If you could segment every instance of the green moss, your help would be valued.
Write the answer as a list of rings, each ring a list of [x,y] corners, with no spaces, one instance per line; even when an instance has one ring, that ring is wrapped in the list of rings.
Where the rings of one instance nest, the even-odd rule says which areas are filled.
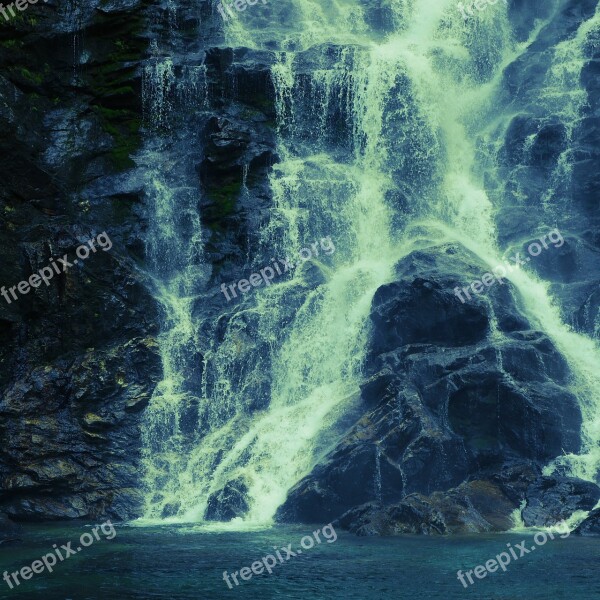
[[[135,91],[132,86],[123,86],[121,87],[112,88],[111,91],[111,95],[114,96],[119,96],[134,95]]]
[[[129,21],[118,22],[105,15],[99,15],[96,19],[98,27],[111,36],[105,43],[110,44],[105,60],[87,73],[89,86],[95,98],[95,109],[100,118],[101,126],[114,140],[114,147],[111,152],[111,158],[114,165],[120,171],[134,166],[131,156],[140,146],[141,138],[140,134],[141,118],[136,108],[139,101],[138,95],[132,83],[137,76],[136,68],[128,63],[137,63],[144,51],[146,42],[137,36],[143,25],[143,20],[134,18]]]
[[[111,158],[115,167],[119,170],[124,170],[135,165],[130,155],[138,149],[141,141],[139,132],[141,124],[139,117],[132,111],[125,109],[115,110],[100,106],[96,106],[95,109],[101,120],[101,124],[105,132],[112,136],[114,142],[114,146],[111,152]]]
[[[14,49],[19,48],[23,46],[23,42],[20,40],[12,39],[8,39],[10,40],[5,40],[0,42],[0,47],[1,47],[9,49]]]
[[[207,193],[208,198],[213,202],[213,205],[204,210],[204,220],[210,228],[216,231],[224,230],[224,220],[234,213],[236,205],[242,186],[242,181],[234,181],[223,185],[209,189]]]
[[[265,112],[271,111],[273,107],[273,101],[267,96],[263,94],[257,94],[252,97],[251,101],[253,105],[258,107],[261,111]]]
[[[44,76],[39,73],[33,73],[28,69],[24,67],[17,67],[17,71],[21,77],[32,83],[36,85],[41,85],[44,80]]]
[[[39,23],[39,19],[35,16],[29,11],[15,11],[15,15],[11,19],[12,24],[25,24],[31,27],[35,27]]]
[[[114,55],[107,57],[111,62],[95,69],[91,86],[94,93],[97,97],[105,99],[125,93],[135,94],[131,82],[135,76],[135,69],[131,67],[123,67],[122,62],[129,60],[122,57],[118,58]]]
[[[209,198],[217,203],[220,209],[220,213],[227,216],[233,212],[237,199],[241,190],[242,185],[241,181],[235,181],[211,190],[208,194]]]

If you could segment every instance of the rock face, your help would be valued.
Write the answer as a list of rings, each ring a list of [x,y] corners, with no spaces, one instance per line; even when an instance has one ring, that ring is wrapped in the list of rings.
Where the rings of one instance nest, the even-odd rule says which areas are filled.
[[[447,492],[436,492],[428,496],[417,494],[410,494],[403,501],[383,506],[378,504],[370,503],[351,509],[336,521],[339,526],[359,535],[381,535],[418,534],[433,535],[498,531],[504,531],[512,527],[513,523],[510,517],[513,509],[513,504],[502,491],[501,487],[491,482],[475,480]]]
[[[552,342],[521,313],[516,292],[508,282],[497,280],[481,295],[462,303],[454,292],[490,269],[462,248],[436,243],[436,232],[422,231],[420,248],[397,263],[395,281],[378,289],[373,302],[371,351],[362,392],[363,417],[291,492],[278,513],[278,520],[311,522],[337,518],[339,525],[360,534],[448,533],[507,530],[517,518],[530,526],[550,525],[576,512],[591,510],[598,501],[600,489],[594,484],[558,474],[544,478],[541,470],[552,458],[580,450],[581,415],[578,404],[570,390],[570,370]],[[504,71],[503,98],[511,108],[503,122],[504,144],[498,153],[501,188],[490,181],[490,194],[502,196],[495,215],[503,246],[526,257],[525,249],[553,223],[560,223],[560,237],[530,265],[547,282],[562,308],[563,317],[577,331],[598,337],[600,226],[599,182],[595,166],[599,159],[597,46],[585,46],[583,80],[589,98],[579,126],[539,105],[540,90],[547,86],[554,44],[572,38],[582,21],[593,16],[597,2],[566,2],[528,50]],[[509,11],[518,36],[526,40],[535,20],[530,5],[513,1]],[[553,185],[566,155],[574,159],[572,190]],[[598,533],[598,516],[595,510],[577,530],[584,536]],[[574,201],[566,205],[563,197],[572,195]]]
[[[338,446],[292,491],[279,511],[280,520],[309,522],[336,518],[347,511],[340,523],[358,531],[369,530],[363,521],[377,521],[384,531],[418,531],[420,515],[427,515],[427,531],[448,532],[502,530],[520,502],[532,496],[523,515],[533,524],[554,517],[548,497],[568,496],[573,505],[580,494],[587,511],[594,506],[598,487],[584,482],[542,482],[533,487],[519,486],[507,496],[495,479],[509,476],[516,467],[538,473],[540,468],[563,451],[579,451],[581,418],[576,398],[567,390],[569,372],[564,360],[547,337],[531,328],[514,304],[514,291],[506,280],[496,282],[486,294],[463,304],[454,291],[460,281],[486,271],[473,255],[456,245],[434,246],[410,254],[396,266],[398,281],[380,288],[373,301],[372,351],[368,366],[369,379],[362,389],[362,399],[368,411]],[[458,517],[470,503],[475,488],[483,510]],[[379,515],[375,504],[353,513],[352,507],[371,501],[384,505]],[[563,504],[565,512],[574,507]]]
[[[145,272],[147,217],[145,205],[143,165],[138,166],[145,133],[178,116],[172,111],[159,115],[163,121],[149,123],[153,108],[141,92],[144,69],[159,53],[157,41],[164,47],[174,44],[171,34],[175,18],[187,53],[193,53],[206,76],[204,85],[211,88],[211,119],[193,124],[202,148],[197,164],[197,179],[204,192],[200,207],[207,230],[205,253],[223,279],[245,256],[244,246],[256,244],[258,227],[269,204],[268,171],[275,161],[272,92],[269,70],[273,55],[217,47],[222,41],[221,20],[209,2],[178,2],[176,14],[164,3],[141,0],[92,0],[84,6],[52,2],[27,8],[28,19],[17,19],[0,30],[0,144],[5,158],[0,166],[0,243],[6,252],[0,268],[0,284],[14,286],[67,252],[71,258],[78,245],[105,231],[114,246],[107,252],[100,252],[9,305],[0,298],[0,438],[6,442],[0,450],[0,512],[15,521],[37,521],[109,516],[115,520],[138,517],[141,509],[140,429],[143,413],[163,372],[156,337],[159,332],[160,309],[150,292],[153,283]],[[176,91],[166,90],[170,103]],[[244,182],[243,166],[249,169]]]
[[[574,535],[587,536],[600,536],[600,509],[596,509],[591,511],[584,521],[577,527],[573,533]]]
[[[136,212],[141,201],[140,190],[126,175],[135,163],[129,156],[138,148],[141,119],[140,78],[137,64],[148,46],[143,33],[142,1],[89,2],[84,8],[69,10],[66,2],[28,7],[27,19],[18,19],[3,27],[0,33],[0,146],[5,157],[0,167],[3,184],[0,194],[0,241],[5,253],[0,269],[0,282],[10,288],[50,263],[50,258],[68,254],[72,263],[77,246],[105,231],[113,248],[98,252],[10,304],[0,300],[0,438],[5,441],[0,452],[0,510],[16,521],[63,519],[109,515],[117,520],[131,517],[139,511],[139,419],[162,372],[154,337],[157,333],[157,309],[135,264],[139,262],[143,224]]]
[[[221,521],[230,521],[237,517],[243,517],[249,508],[245,498],[247,492],[247,488],[243,481],[232,481],[227,484],[224,489],[219,492],[212,495],[209,499],[205,517],[208,520]]]
[[[395,535],[404,533],[434,535],[460,534],[505,531],[515,526],[518,518],[527,526],[545,527],[555,525],[571,516],[576,511],[590,511],[600,498],[600,490],[594,484],[571,478],[543,477],[530,465],[524,464],[507,468],[488,480],[474,480],[444,492],[435,492],[427,497],[420,494],[410,494],[401,501],[383,506],[377,503],[368,503],[349,510],[336,521],[339,526],[359,535]],[[597,526],[597,511],[593,511],[577,531],[582,535],[594,535],[600,532]],[[516,501],[525,509],[515,511]]]
[[[527,490],[528,505],[520,512],[525,525],[538,527],[549,526],[566,519],[578,510],[588,511],[592,510],[600,498],[600,491],[597,486],[589,482],[575,479],[559,479],[555,477],[544,477],[534,482]]]
[[[600,206],[598,199],[600,148],[598,134],[598,110],[600,98],[597,67],[598,49],[594,44],[584,44],[581,80],[587,96],[583,106],[573,108],[577,113],[581,111],[582,119],[553,113],[540,106],[540,89],[557,83],[548,83],[553,49],[556,43],[572,38],[582,23],[593,15],[597,4],[596,0],[569,0],[560,10],[529,50],[508,67],[505,73],[504,95],[514,111],[503,122],[506,129],[504,146],[499,154],[500,163],[499,176],[505,183],[503,201],[499,207],[497,219],[503,242],[519,250],[531,241],[532,232],[542,232],[542,225],[558,224],[565,239],[565,244],[544,253],[531,263],[543,279],[551,282],[551,292],[561,303],[564,318],[578,331],[598,337],[597,316],[600,308],[598,293],[599,280],[597,267],[599,250]],[[513,2],[512,17],[518,27],[531,28],[533,13],[526,2]],[[573,163],[571,176],[555,187],[556,175],[565,156]]]
[[[83,8],[55,1],[27,8],[30,19],[16,20],[0,30],[0,146],[2,150],[0,204],[1,283],[10,287],[104,231],[113,245],[9,304],[0,298],[0,447],[0,543],[20,537],[14,522],[101,517],[126,520],[141,514],[140,422],[162,372],[157,343],[160,314],[146,270],[144,173],[137,163],[145,134],[172,119],[173,146],[182,140],[177,115],[167,109],[177,90],[165,92],[166,108],[151,125],[142,92],[143,69],[172,45],[170,4],[148,0],[89,0]],[[560,475],[544,476],[541,469],[557,456],[580,451],[581,413],[569,386],[571,372],[552,342],[521,313],[516,290],[500,278],[483,294],[464,301],[454,292],[489,269],[460,245],[440,243],[438,232],[422,228],[419,248],[397,262],[394,280],[376,291],[370,317],[372,328],[359,416],[336,446],[290,492],[277,517],[283,522],[336,522],[361,535],[412,533],[437,534],[498,531],[509,529],[517,516],[527,525],[544,526],[596,505],[600,491],[594,484]],[[497,155],[502,191],[490,181],[490,191],[502,196],[495,215],[503,246],[520,252],[551,223],[559,223],[563,241],[531,264],[561,303],[565,320],[577,331],[597,337],[600,308],[600,178],[600,92],[597,47],[589,43],[582,79],[588,93],[579,126],[536,106],[556,43],[572,38],[580,22],[594,14],[595,0],[569,0],[531,46],[505,71],[499,100],[511,109],[497,117],[505,139]],[[179,42],[192,58],[172,65],[175,73],[202,65],[209,117],[184,128],[193,139],[196,181],[203,193],[198,206],[206,232],[204,253],[213,270],[210,283],[238,279],[241,268],[259,247],[260,232],[273,206],[268,178],[277,157],[274,92],[270,72],[276,53],[225,47],[213,2],[178,2]],[[244,515],[248,508],[244,481],[234,479],[208,499],[206,518],[225,521]],[[528,3],[514,0],[509,11],[520,40],[526,40],[545,8],[535,13]],[[364,0],[367,21],[383,37],[390,31],[390,3]],[[220,299],[201,297],[194,302],[195,315],[211,315],[223,334],[233,313],[223,314]],[[574,160],[571,187],[546,195],[566,150]],[[248,412],[263,410],[269,403],[269,380],[257,381]],[[326,278],[316,265],[306,265],[302,289],[312,289]],[[600,513],[594,510],[576,531],[582,535],[600,534]],[[301,292],[292,292],[286,314],[277,315],[283,329],[300,304]],[[247,335],[236,367],[243,367],[244,354],[267,354]],[[339,114],[331,137],[344,130],[346,114]],[[250,332],[256,329],[251,311],[242,317]],[[163,516],[175,515],[179,507],[172,503]],[[574,199],[570,206],[560,202],[561,193]]]

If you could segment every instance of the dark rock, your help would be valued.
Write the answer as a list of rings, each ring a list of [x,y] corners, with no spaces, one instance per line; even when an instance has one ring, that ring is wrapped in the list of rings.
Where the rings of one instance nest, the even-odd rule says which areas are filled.
[[[12,542],[19,541],[22,533],[22,528],[16,523],[12,521],[4,514],[0,513],[0,545],[5,544]]]
[[[179,511],[181,506],[179,502],[173,503],[167,503],[163,508],[162,514],[162,518],[167,518],[172,517],[177,515]]]
[[[247,512],[249,507],[246,500],[248,489],[242,479],[238,479],[233,481],[228,482],[223,489],[212,494],[208,500],[207,506],[204,518],[210,521],[230,521],[237,517],[242,517]]]
[[[528,488],[526,494],[527,506],[520,512],[525,525],[541,527],[550,526],[569,517],[578,510],[589,511],[595,506],[600,498],[600,488],[593,483],[573,478],[560,478],[554,476],[550,477],[542,477]]]
[[[434,246],[411,254],[397,264],[398,281],[380,288],[373,301],[374,331],[365,384],[361,387],[365,413],[339,443],[317,464],[312,473],[291,489],[276,518],[281,521],[315,522],[332,519],[365,503],[387,504],[403,501],[412,493],[430,496],[438,502],[467,479],[494,481],[506,505],[501,522],[525,497],[527,488],[538,478],[541,467],[570,447],[575,452],[580,446],[579,432],[581,417],[576,399],[568,389],[569,368],[548,338],[532,329],[515,308],[507,282],[489,287],[486,296],[475,296],[463,304],[453,292],[461,280],[475,279],[487,270],[474,256],[455,246]],[[510,324],[495,333],[496,341],[491,341],[492,314],[498,324]],[[430,529],[438,527],[435,517]],[[446,519],[445,529],[453,530]],[[498,335],[503,341],[498,349]]]
[[[600,509],[596,509],[591,511],[582,523],[572,532],[574,535],[585,536],[596,536],[600,535]]]
[[[138,489],[140,433],[135,407],[148,402],[154,383],[148,379],[148,374],[161,372],[154,339],[148,338],[135,340],[101,351],[89,350],[87,354],[68,363],[57,363],[54,368],[38,368],[9,388],[0,404],[0,416],[4,417],[0,430],[14,441],[6,450],[0,462],[0,480],[3,490],[0,494],[0,505],[11,518],[22,521],[108,516],[118,519],[135,517],[141,505],[141,496]]]
[[[483,307],[459,302],[451,289],[445,289],[437,282],[417,277],[407,286],[404,282],[384,285],[375,294],[372,317],[378,336],[374,339],[373,351],[378,352],[382,348],[422,343],[448,343],[459,346],[480,341],[485,337],[488,329],[488,321]]]
[[[0,95],[0,147],[7,158],[0,166],[2,178],[0,240],[6,256],[0,267],[2,285],[15,285],[65,253],[72,262],[76,247],[105,231],[112,243],[110,250],[97,252],[11,304],[0,301],[0,437],[12,441],[0,450],[0,510],[16,521],[40,521],[102,516],[124,519],[139,515],[140,413],[147,404],[162,371],[154,337],[158,332],[158,310],[144,275],[137,267],[144,224],[135,210],[142,202],[142,185],[132,183],[133,155],[139,148],[142,112],[140,66],[147,56],[148,46],[144,24],[152,9],[139,0],[92,1],[65,11],[52,3],[30,6],[26,18],[7,23],[0,35]]]
[[[382,506],[378,504],[369,504],[357,507],[342,515],[334,524],[359,535],[385,535],[414,534],[437,535],[503,531],[513,526],[512,515],[515,505],[506,497],[498,486],[488,481],[473,481],[446,492],[436,492],[429,497],[418,494],[411,494],[398,503]]]

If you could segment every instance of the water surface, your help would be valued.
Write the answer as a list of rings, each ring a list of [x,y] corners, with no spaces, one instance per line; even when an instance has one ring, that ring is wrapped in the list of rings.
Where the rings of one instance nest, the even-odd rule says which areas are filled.
[[[496,572],[466,589],[457,581],[456,571],[472,569],[502,552],[509,541],[513,546],[525,539],[532,545],[531,536],[524,533],[452,538],[407,536],[392,538],[363,538],[340,531],[334,543],[324,542],[276,567],[271,575],[256,575],[230,590],[223,580],[223,571],[238,571],[273,551],[273,546],[299,548],[300,539],[320,526],[279,526],[258,531],[208,531],[201,527],[172,525],[156,527],[119,527],[113,540],[102,539],[57,566],[53,573],[40,573],[11,591],[3,581],[0,598],[53,600],[158,599],[188,600],[238,598],[261,600],[278,598],[301,599],[305,598],[366,600],[387,599],[468,599],[486,600],[549,599],[590,600],[600,597],[597,565],[600,559],[600,541],[592,538],[558,538],[508,566],[507,573]],[[3,570],[13,571],[31,563],[57,545],[76,540],[88,528],[68,526],[38,527],[28,526],[23,544],[0,547],[0,565]]]

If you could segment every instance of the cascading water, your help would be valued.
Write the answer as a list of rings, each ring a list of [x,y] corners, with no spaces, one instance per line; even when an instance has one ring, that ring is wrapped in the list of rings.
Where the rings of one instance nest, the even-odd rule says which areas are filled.
[[[194,209],[195,189],[189,163],[167,164],[180,149],[148,146],[149,200],[153,216],[148,245],[158,297],[166,312],[161,345],[165,375],[149,406],[145,429],[147,501],[146,517],[194,520],[226,518],[210,500],[235,493],[245,523],[269,523],[290,489],[338,439],[340,422],[354,410],[368,338],[370,305],[376,289],[393,278],[393,265],[418,244],[437,244],[449,240],[460,242],[492,267],[501,263],[495,212],[502,199],[502,185],[487,193],[483,173],[497,180],[496,157],[504,133],[497,99],[504,69],[523,52],[545,24],[538,23],[525,43],[514,41],[504,3],[489,7],[474,21],[464,22],[453,0],[393,0],[389,6],[387,31],[381,31],[359,0],[327,4],[304,0],[253,6],[226,24],[227,45],[272,50],[274,57],[271,73],[276,95],[279,164],[274,165],[270,183],[274,198],[270,221],[261,233],[263,254],[250,261],[257,268],[268,265],[273,257],[290,256],[316,240],[330,235],[336,254],[318,257],[318,286],[310,285],[316,274],[307,267],[298,268],[293,279],[254,292],[254,306],[227,315],[227,328],[216,336],[214,323],[193,321],[192,305],[207,283],[209,271],[202,263],[201,225]],[[552,339],[572,367],[574,390],[583,405],[585,450],[582,456],[561,458],[574,474],[590,479],[597,477],[600,397],[600,352],[593,341],[568,329],[545,284],[524,270],[509,276],[519,292],[519,305],[532,322]],[[560,45],[547,75],[547,103],[540,109],[568,121],[569,137],[576,126],[586,92],[573,83],[584,62],[582,49],[598,26],[596,17],[583,24],[576,36]],[[159,121],[174,108],[164,106],[165,86],[176,86],[169,57],[149,67],[146,89],[154,118]],[[562,156],[546,195],[548,207],[570,174],[568,150]],[[567,76],[560,70],[566,56],[571,70]],[[495,332],[495,340],[501,352],[503,334]],[[189,143],[189,136],[180,134],[178,144]]]
[[[156,388],[146,413],[142,430],[146,484],[149,490],[162,490],[161,500],[167,505],[176,507],[178,487],[174,478],[178,459],[189,452],[189,428],[194,429],[194,416],[199,409],[202,368],[197,329],[193,316],[194,302],[207,283],[211,271],[204,261],[202,228],[197,208],[199,189],[195,167],[197,156],[189,150],[194,144],[194,132],[206,106],[206,70],[203,61],[187,64],[183,61],[176,61],[153,41],[153,56],[146,65],[143,74],[143,96],[147,134],[146,146],[137,158],[143,174],[149,217],[146,247],[148,269],[154,294],[162,309],[162,329],[159,340],[163,369],[163,379]],[[171,35],[168,42],[173,42],[177,18],[175,7],[171,3],[167,8],[167,18]],[[148,507],[154,506],[156,499],[150,491],[145,499]]]

